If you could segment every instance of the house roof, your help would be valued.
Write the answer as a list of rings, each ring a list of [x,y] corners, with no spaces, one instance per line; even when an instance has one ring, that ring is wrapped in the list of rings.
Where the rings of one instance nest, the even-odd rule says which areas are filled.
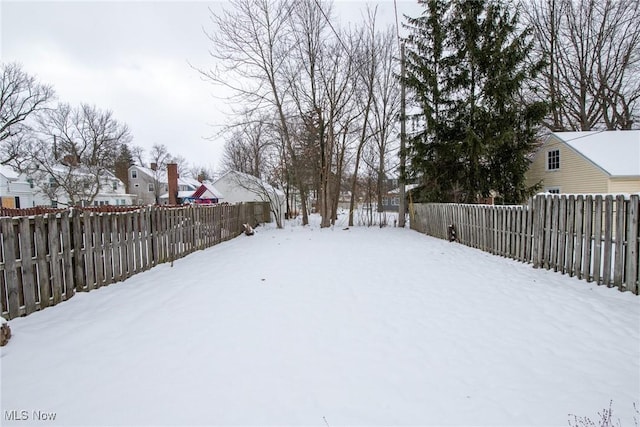
[[[612,176],[640,176],[640,130],[627,130],[623,131],[602,131],[580,132],[554,132],[554,136],[567,144],[586,158]]]
[[[149,178],[154,179],[157,177],[158,181],[162,183],[168,183],[168,176],[166,171],[153,171],[152,169],[137,165],[134,165],[129,169],[134,168],[144,174]],[[197,179],[188,177],[178,177],[178,186],[187,186],[196,189],[200,186],[200,182]]]
[[[208,191],[216,198],[221,199],[223,198],[222,194],[211,184],[206,183],[202,183],[199,188],[196,189],[193,193],[191,197],[195,198],[199,198]]]
[[[186,190],[182,191],[178,191],[177,194],[177,198],[182,199],[192,197],[193,191],[194,190]],[[161,195],[158,197],[161,199],[168,199],[169,197],[169,193],[165,193]]]
[[[408,192],[419,186],[419,184],[406,184],[405,187],[405,191]],[[388,194],[399,194],[400,190],[400,188],[398,187],[389,191]]]
[[[240,185],[244,184],[249,185],[254,184],[259,188],[275,194],[280,197],[284,197],[285,193],[281,190],[275,187],[252,175],[237,171],[229,171],[213,182],[214,185],[219,182],[227,179],[231,179]]]
[[[19,174],[14,171],[14,169],[9,166],[5,165],[0,165],[0,174],[2,174],[5,178],[10,179],[18,179],[19,175]]]

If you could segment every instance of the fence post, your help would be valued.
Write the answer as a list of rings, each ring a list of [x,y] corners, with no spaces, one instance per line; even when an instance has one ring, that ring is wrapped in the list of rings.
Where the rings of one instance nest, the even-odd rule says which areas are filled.
[[[599,286],[601,283],[601,274],[602,252],[602,231],[603,209],[603,200],[602,195],[596,195],[594,202],[595,203],[594,210],[594,214],[595,218],[593,230],[594,240],[594,258],[593,279]]]
[[[0,218],[3,237],[3,249],[6,279],[8,311],[10,320],[20,315],[20,307],[18,281],[17,259],[15,250],[16,236],[14,229],[13,219],[9,217],[5,218]]]
[[[627,236],[626,259],[626,289],[637,295],[639,290],[638,281],[638,224],[639,204],[640,202],[638,193],[630,196],[630,199],[628,203],[627,224]]]
[[[614,203],[612,195],[605,196],[604,217],[604,243],[603,280],[603,284],[608,287],[612,287],[612,255],[613,233],[613,207]]]
[[[616,200],[616,211],[615,234],[615,249],[614,272],[614,286],[618,287],[621,290],[623,290],[624,259],[624,251],[625,229],[624,225],[625,221],[625,200],[624,195],[617,195]]]
[[[57,219],[57,214],[53,213],[47,214],[49,243],[50,267],[52,285],[53,305],[59,304],[62,300],[62,282],[63,278],[60,263],[60,237]]]
[[[566,195],[561,195],[559,199],[559,212],[558,235],[558,257],[557,262],[558,270],[563,274],[566,272],[565,267],[566,247],[567,237],[567,199]]]
[[[573,262],[575,242],[575,236],[574,232],[575,228],[575,214],[576,204],[574,195],[570,195],[568,198],[567,221],[567,246],[565,260],[565,272],[571,276],[575,275],[574,274],[574,264]]]
[[[584,234],[583,232],[584,239],[582,269],[581,277],[583,278],[588,282],[592,281],[591,270],[592,243],[593,225],[593,196],[589,195],[585,196],[584,217]]]
[[[26,315],[36,311],[35,272],[33,263],[32,244],[32,235],[29,217],[22,217],[18,219],[19,227],[18,227],[20,238],[19,237],[20,245],[19,243],[22,278],[22,288],[24,297],[25,311]]]
[[[46,223],[43,215],[37,215],[34,220],[35,226],[35,237],[38,271],[38,286],[40,293],[40,308],[42,309],[48,307],[51,303],[51,291],[49,279],[50,275],[50,267],[47,261],[47,232]]]
[[[539,268],[542,266],[542,255],[544,244],[544,229],[545,195],[536,195],[534,205],[534,215],[532,239],[533,255],[533,268]]]
[[[65,286],[64,290],[65,292],[65,299],[68,299],[74,296],[75,292],[75,286],[72,254],[71,247],[71,219],[69,215],[71,213],[67,210],[62,212],[60,216],[61,226],[62,246],[63,250],[62,254]]]

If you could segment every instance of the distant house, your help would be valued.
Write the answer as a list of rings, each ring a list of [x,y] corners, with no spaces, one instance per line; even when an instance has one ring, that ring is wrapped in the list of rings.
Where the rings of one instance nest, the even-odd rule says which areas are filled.
[[[155,164],[151,164],[150,168],[134,165],[129,167],[128,174],[128,192],[135,195],[134,205],[151,205],[160,203],[160,196],[168,191],[168,187],[167,174],[157,169]]]
[[[27,208],[45,204],[47,202],[38,195],[38,190],[34,184],[33,180],[25,176],[14,171],[11,167],[4,165],[0,165],[0,196],[1,206],[7,208]]]
[[[213,182],[214,187],[221,191],[224,196],[224,202],[233,203],[257,201],[261,201],[270,202],[272,213],[278,216],[277,221],[279,225],[286,211],[286,197],[284,192],[264,182],[257,177],[236,171],[230,171],[225,174]]]
[[[640,130],[635,130],[621,131],[563,132],[552,133],[539,148],[526,175],[526,182],[529,187],[541,182],[543,191],[553,193],[588,194],[607,193],[619,194],[640,192]]]
[[[155,164],[151,164],[150,168],[134,165],[129,168],[129,192],[135,195],[135,203],[139,205],[168,204],[169,200],[169,196],[168,192],[169,188],[167,171],[162,171],[157,169]],[[204,184],[197,179],[186,177],[178,177],[177,182],[177,186],[178,192],[177,197],[178,203],[182,203],[193,197],[193,194]],[[204,197],[221,199],[221,193],[214,191],[204,194],[209,189],[205,188],[202,191]]]
[[[211,183],[200,182],[199,180],[192,178],[183,178],[179,177],[177,181],[178,194],[176,196],[178,204],[197,203],[204,203],[208,204],[213,203],[219,203],[222,198],[222,193],[217,190]],[[169,200],[169,193],[167,192],[160,195],[160,204],[167,204]]]
[[[382,200],[383,206],[383,211],[399,212],[400,196],[400,188],[396,187],[383,194]],[[408,199],[410,191],[418,187],[418,184],[405,184],[405,198]],[[398,184],[397,180],[395,180],[395,184]]]
[[[134,195],[127,193],[124,183],[111,172],[106,170],[101,172],[99,180],[99,187],[92,201],[82,200],[78,203],[83,206],[96,206],[113,205],[117,206],[128,205],[132,205],[134,201]],[[94,174],[80,168],[70,170],[64,165],[60,165],[52,168],[58,176],[64,176],[68,174],[74,175],[79,179],[85,178],[93,183],[86,189],[91,194],[96,188],[95,179]],[[42,196],[46,199],[46,203],[54,207],[62,207],[69,206],[71,202],[68,195],[65,191],[59,189],[56,191],[44,191]],[[51,177],[49,182],[41,185],[56,185],[55,178]]]
[[[222,193],[218,190],[210,183],[202,182],[196,190],[191,192],[185,191],[181,191],[178,196],[179,200],[179,203],[186,204],[216,204],[223,200]]]

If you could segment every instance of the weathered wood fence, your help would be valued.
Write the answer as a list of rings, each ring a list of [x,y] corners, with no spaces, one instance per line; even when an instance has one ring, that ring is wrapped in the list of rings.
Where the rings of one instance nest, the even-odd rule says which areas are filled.
[[[639,294],[639,249],[640,233],[638,223],[640,207],[639,194],[627,195],[538,195],[523,206],[505,206],[450,204],[415,204],[411,210],[411,228],[435,237],[446,239],[448,226],[454,223],[458,242],[494,254],[533,264],[534,268],[549,269],[602,285]]]
[[[144,207],[134,211],[105,213],[70,209],[61,212],[39,215],[0,218],[0,297],[3,317],[9,319],[28,314],[69,299],[77,292],[88,291],[121,281],[159,264],[171,261],[237,236],[243,231],[242,223],[262,223],[270,221],[270,211],[268,203],[253,202],[233,205],[174,207]]]

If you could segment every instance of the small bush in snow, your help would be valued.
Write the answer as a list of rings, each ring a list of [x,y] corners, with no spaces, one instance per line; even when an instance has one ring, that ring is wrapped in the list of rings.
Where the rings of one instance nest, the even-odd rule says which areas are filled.
[[[619,417],[615,422],[613,418],[612,401],[610,401],[609,408],[604,408],[602,412],[598,412],[599,419],[595,422],[588,417],[580,417],[570,414],[569,416],[574,418],[569,420],[569,425],[572,427],[622,427]],[[635,402],[634,404],[634,408],[637,415],[634,418],[635,427],[639,427],[640,417],[640,412]]]

